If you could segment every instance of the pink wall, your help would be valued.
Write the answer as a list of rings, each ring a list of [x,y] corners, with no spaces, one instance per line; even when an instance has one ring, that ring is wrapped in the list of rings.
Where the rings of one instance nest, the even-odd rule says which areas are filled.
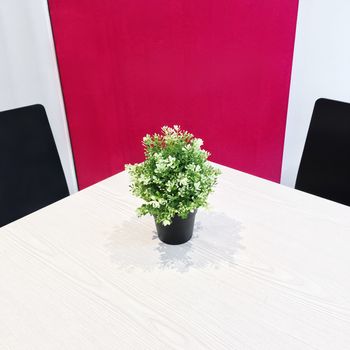
[[[297,0],[267,0],[263,1],[241,0],[106,0],[49,0],[50,10],[79,184],[83,188],[122,170],[124,163],[142,161],[141,139],[144,134],[156,131],[163,125],[179,124],[204,139],[206,148],[212,153],[212,160],[278,182],[280,174],[297,11]]]

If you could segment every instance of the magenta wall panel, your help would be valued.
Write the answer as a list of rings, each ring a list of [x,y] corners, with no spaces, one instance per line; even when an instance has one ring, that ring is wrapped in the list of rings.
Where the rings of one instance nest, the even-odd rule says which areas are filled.
[[[212,152],[212,160],[278,182],[280,175],[297,11],[297,0],[267,0],[263,1],[241,0],[101,0],[50,0],[49,4],[67,113],[80,188],[86,187],[123,169],[124,163],[142,161],[141,139],[144,134],[158,131],[163,124],[178,124],[204,139],[206,148]]]

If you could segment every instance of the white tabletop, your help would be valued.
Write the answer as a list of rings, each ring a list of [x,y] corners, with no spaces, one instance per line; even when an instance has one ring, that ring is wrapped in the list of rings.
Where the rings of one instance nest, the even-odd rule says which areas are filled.
[[[0,229],[0,350],[107,349],[275,349],[314,349],[341,350],[350,348],[350,208],[224,167],[216,192],[210,197],[211,211],[199,211],[193,240],[181,246],[168,246],[160,242],[155,235],[154,223],[151,217],[137,218],[134,211],[139,202],[129,194],[127,175],[122,173]]]

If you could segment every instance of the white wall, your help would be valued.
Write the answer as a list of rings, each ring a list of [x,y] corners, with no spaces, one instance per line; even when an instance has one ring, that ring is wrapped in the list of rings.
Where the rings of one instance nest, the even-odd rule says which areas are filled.
[[[61,159],[69,188],[71,193],[77,190],[74,167],[62,96],[56,60],[48,10],[47,0],[0,0],[0,110],[5,110],[32,104],[39,103],[45,107]]]
[[[299,9],[291,88],[287,121],[281,183],[294,187],[297,173],[310,121],[315,101],[321,97],[350,102],[350,0],[299,0]]]

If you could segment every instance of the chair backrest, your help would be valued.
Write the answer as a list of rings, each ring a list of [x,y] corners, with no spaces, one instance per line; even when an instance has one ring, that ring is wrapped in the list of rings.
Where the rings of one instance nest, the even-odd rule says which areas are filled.
[[[299,169],[295,188],[312,194],[338,202],[343,204],[350,205],[350,104],[346,103],[322,98],[316,101]]]
[[[5,225],[69,195],[66,180],[44,107],[40,105],[32,105],[26,107],[0,112],[0,226]]]

